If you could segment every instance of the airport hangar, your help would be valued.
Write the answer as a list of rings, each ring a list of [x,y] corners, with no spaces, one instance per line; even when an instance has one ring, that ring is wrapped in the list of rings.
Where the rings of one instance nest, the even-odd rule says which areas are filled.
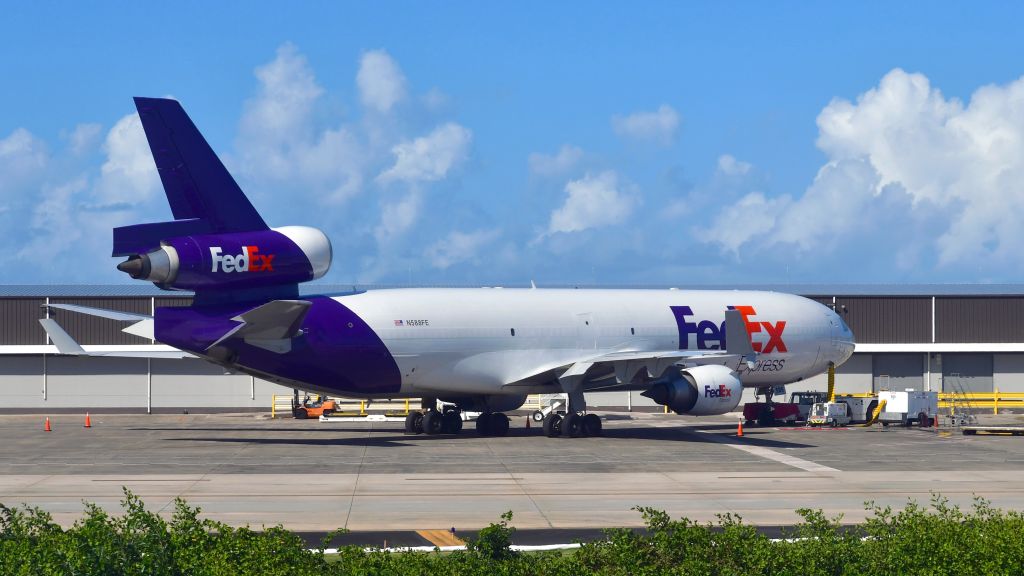
[[[291,390],[247,375],[226,373],[222,368],[197,359],[161,359],[58,356],[37,319],[53,316],[86,349],[167,350],[151,341],[120,331],[127,323],[54,309],[47,311],[45,303],[62,303],[148,314],[156,307],[189,305],[190,294],[168,292],[142,285],[6,285],[0,289],[0,412],[55,412],[91,410],[95,412],[153,412],[160,413],[269,411],[273,395],[291,395]],[[837,392],[860,393],[885,389],[1024,393],[1024,285],[780,285],[743,287],[801,294],[839,310],[858,340],[854,356],[837,370]],[[588,404],[598,409],[660,410],[637,392],[588,393]],[[343,293],[372,287],[321,284],[301,287],[305,293]],[[824,375],[788,386],[789,391],[825,389]],[[700,286],[704,289],[726,289],[735,287]],[[752,390],[746,390],[744,401],[753,398]]]

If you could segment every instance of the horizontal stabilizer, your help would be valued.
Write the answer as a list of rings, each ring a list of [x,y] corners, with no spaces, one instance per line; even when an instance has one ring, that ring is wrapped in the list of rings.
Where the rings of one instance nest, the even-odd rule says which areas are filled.
[[[133,313],[104,309],[68,304],[43,304],[44,307],[63,310],[120,321],[133,321],[137,322],[143,320],[152,319],[152,316],[141,314]]]
[[[69,355],[87,355],[87,352],[53,319],[49,318],[39,319],[39,321],[44,330],[57,348],[60,354]]]
[[[134,323],[122,329],[123,332],[151,340],[154,339],[154,326],[153,317],[148,315],[104,309],[68,304],[43,304],[45,308],[57,309],[120,321],[129,321]]]

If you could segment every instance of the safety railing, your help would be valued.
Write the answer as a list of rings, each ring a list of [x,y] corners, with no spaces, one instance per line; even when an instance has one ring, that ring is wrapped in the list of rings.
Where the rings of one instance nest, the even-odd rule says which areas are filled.
[[[345,399],[335,399],[337,408],[332,415],[341,416],[367,416],[370,412],[392,416],[406,416],[413,407],[418,407],[421,401],[419,398],[390,400],[373,400]]]
[[[939,407],[945,409],[952,407],[961,408],[965,400],[972,409],[992,409],[992,414],[998,414],[1000,409],[1024,411],[1024,393],[1015,393],[1001,392],[997,389],[992,392],[967,392],[962,394],[954,393],[939,393]]]
[[[280,416],[292,417],[292,403],[293,395],[290,394],[286,395],[272,395],[271,417],[276,418]]]

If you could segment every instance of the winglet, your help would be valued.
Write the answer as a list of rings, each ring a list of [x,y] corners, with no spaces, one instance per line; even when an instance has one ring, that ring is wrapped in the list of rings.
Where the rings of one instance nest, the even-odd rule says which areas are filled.
[[[752,346],[751,339],[746,327],[742,314],[737,310],[733,309],[725,310],[725,328],[727,352],[731,354],[736,354],[748,359],[748,360],[756,356]]]
[[[47,334],[57,348],[60,354],[69,355],[89,355],[53,318],[38,319],[40,323]]]

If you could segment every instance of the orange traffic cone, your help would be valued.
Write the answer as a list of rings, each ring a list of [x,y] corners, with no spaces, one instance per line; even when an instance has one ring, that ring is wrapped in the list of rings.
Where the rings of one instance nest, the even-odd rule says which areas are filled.
[[[87,412],[85,419],[84,428],[91,428],[91,422],[89,413]]]
[[[51,432],[51,426],[49,417],[46,417],[44,431],[49,432]]]
[[[743,420],[739,418],[738,423],[737,431],[736,433],[737,437],[743,437]]]

